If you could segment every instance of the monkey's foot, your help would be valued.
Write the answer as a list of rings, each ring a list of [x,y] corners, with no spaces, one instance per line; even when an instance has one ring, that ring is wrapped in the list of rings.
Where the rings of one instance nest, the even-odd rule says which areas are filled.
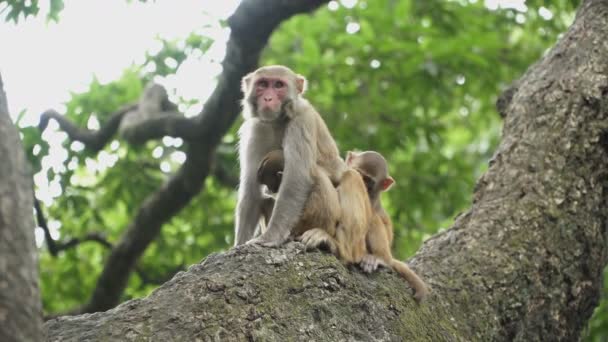
[[[245,244],[255,244],[260,245],[266,247],[277,247],[283,245],[286,241],[288,239],[269,239],[265,237],[263,235],[256,238],[250,240]]]
[[[314,228],[305,232],[299,239],[303,243],[305,244],[307,251],[316,248],[325,248],[332,253],[335,254],[337,253],[337,248],[332,238],[328,234],[327,232],[322,229],[318,228]]]
[[[382,263],[380,259],[375,256],[370,254],[366,254],[362,259],[360,263],[360,266],[364,272],[369,273],[374,272]]]

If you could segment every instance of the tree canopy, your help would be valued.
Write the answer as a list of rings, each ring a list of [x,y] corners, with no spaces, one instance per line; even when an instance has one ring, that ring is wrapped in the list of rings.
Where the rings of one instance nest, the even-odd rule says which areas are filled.
[[[296,15],[274,29],[279,23],[265,23],[256,28],[261,38],[270,37],[259,59],[261,64],[285,64],[309,79],[308,97],[323,116],[343,153],[349,150],[377,150],[387,158],[396,185],[383,197],[395,227],[394,255],[402,259],[409,257],[431,236],[448,228],[459,214],[470,205],[476,180],[485,172],[501,137],[502,120],[495,107],[500,95],[554,44],[574,20],[577,0],[529,1],[512,7],[489,1],[378,1],[344,0],[340,1],[313,1],[320,7],[309,14]],[[232,244],[238,165],[236,155],[238,107],[225,107],[225,117],[214,121],[201,114],[199,124],[214,124],[205,131],[213,141],[210,145],[162,135],[134,144],[116,135],[75,139],[68,126],[91,129],[112,127],[119,116],[136,106],[147,83],[173,76],[187,59],[202,59],[215,43],[213,37],[197,32],[178,40],[162,40],[162,50],[142,53],[146,60],[140,65],[126,66],[122,77],[109,83],[93,81],[86,92],[74,92],[61,113],[49,111],[42,115],[41,127],[20,126],[26,153],[33,167],[36,181],[51,184],[59,190],[50,207],[36,201],[37,225],[46,229],[46,241],[40,249],[40,281],[44,312],[51,316],[85,308],[98,289],[112,252],[125,246],[124,241],[142,215],[152,215],[144,210],[184,169],[188,162],[207,166],[191,187],[189,197],[160,215],[158,231],[143,248],[120,296],[120,302],[145,296],[179,272],[213,252],[228,250]],[[170,99],[181,113],[194,109],[217,110],[225,99],[184,98],[177,89],[168,89]],[[600,340],[608,331],[608,311],[603,300],[584,334],[588,340]],[[37,13],[38,1],[5,1],[6,20],[18,20]],[[254,42],[239,40],[243,51],[253,54],[241,66],[223,65],[224,70],[250,67],[257,63]],[[65,135],[61,146],[51,146],[40,131],[45,130]],[[63,1],[51,1],[50,17],[60,21]],[[48,156],[62,159],[61,166],[50,167],[42,161]],[[229,76],[218,80],[216,90],[228,84]],[[199,148],[201,161],[189,157]],[[232,17],[232,24],[238,28],[240,17]],[[48,123],[58,119],[61,127]],[[286,14],[296,10],[285,7]]]

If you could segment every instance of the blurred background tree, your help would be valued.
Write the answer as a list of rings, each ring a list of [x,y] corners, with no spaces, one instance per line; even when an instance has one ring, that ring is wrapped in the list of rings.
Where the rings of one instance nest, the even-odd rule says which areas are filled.
[[[475,180],[483,173],[500,137],[501,121],[495,109],[496,96],[550,48],[572,21],[578,2],[570,0],[540,1],[482,1],[474,0],[383,1],[335,0],[308,16],[296,16],[276,30],[263,54],[262,64],[284,64],[309,77],[309,98],[325,118],[343,153],[351,149],[374,149],[387,156],[396,185],[386,196],[386,206],[395,224],[395,255],[403,259],[414,253],[425,239],[450,225],[454,217],[469,205]],[[24,123],[27,112],[17,118],[30,159],[35,168],[37,185],[52,184],[57,190],[52,202],[42,208],[51,236],[58,244],[89,236],[90,242],[76,244],[54,255],[41,244],[41,279],[44,310],[50,314],[66,311],[84,303],[91,295],[111,245],[118,240],[144,199],[184,162],[186,145],[181,140],[167,137],[135,147],[117,139],[96,153],[62,136],[60,149],[52,147],[38,129]],[[233,215],[238,168],[235,150],[238,121],[224,137],[216,152],[211,177],[206,177],[204,190],[162,228],[161,235],[144,251],[121,299],[143,297],[175,273],[211,253],[231,248],[233,237]],[[211,25],[225,25],[201,14],[201,29],[175,41],[159,38],[160,48],[155,51],[142,51],[143,62],[126,67],[122,77],[111,82],[93,81],[87,90],[73,93],[65,105],[65,115],[79,126],[95,128],[123,105],[137,100],[147,81],[165,82],[178,74],[184,63],[205,59],[210,48],[222,44],[204,30]],[[608,311],[603,300],[591,320],[586,339],[599,342],[608,332]],[[7,20],[17,21],[37,12],[38,1],[3,1]],[[184,113],[199,111],[205,99],[180,95],[179,82],[169,89],[171,98]],[[48,17],[60,21],[63,1],[52,1]],[[60,166],[45,166],[44,158],[60,158]],[[219,59],[208,63],[217,71]],[[191,10],[204,11],[203,6]],[[54,127],[54,134],[62,134]]]

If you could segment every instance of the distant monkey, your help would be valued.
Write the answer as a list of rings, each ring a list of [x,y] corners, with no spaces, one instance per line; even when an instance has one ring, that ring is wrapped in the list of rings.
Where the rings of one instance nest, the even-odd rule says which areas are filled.
[[[157,121],[162,121],[168,118],[183,117],[183,115],[177,111],[177,106],[168,99],[168,94],[164,87],[159,84],[153,83],[149,83],[145,88],[139,101],[137,108],[126,113],[120,122],[118,132],[120,136],[131,143],[136,144],[145,142],[146,138],[141,136],[142,127],[157,125]]]
[[[340,158],[337,146],[321,116],[303,96],[306,89],[306,79],[283,66],[267,66],[260,68],[244,77],[242,81],[244,122],[239,130],[240,185],[239,186],[235,228],[235,246],[247,242],[262,244],[268,246],[276,246],[285,242],[299,221],[314,184],[313,175],[326,178],[333,184],[338,184],[346,167],[344,161]],[[261,190],[261,185],[257,177],[258,166],[267,153],[282,148],[285,164],[281,181],[283,185],[279,188],[267,229],[258,237],[251,241],[265,204]],[[324,180],[321,184],[329,184]]]
[[[367,249],[369,253],[362,258],[361,266],[365,272],[372,272],[380,265],[389,266],[405,278],[415,291],[414,297],[419,303],[429,294],[429,287],[405,263],[393,258],[391,251],[391,247],[393,239],[393,226],[390,218],[384,209],[381,202],[381,193],[390,189],[395,180],[389,175],[387,163],[382,155],[373,151],[366,152],[348,152],[346,162],[351,167],[360,173],[367,189],[373,212],[369,229],[366,236]]]
[[[317,170],[313,169],[313,185],[311,194],[304,207],[303,213],[300,220],[292,231],[294,238],[301,235],[301,240],[309,248],[325,246],[342,260],[348,263],[360,263],[367,253],[365,238],[372,213],[366,189],[362,179],[358,172],[352,169],[345,171],[336,190],[326,177],[318,177]],[[281,178],[284,160],[281,150],[269,152],[260,164],[258,171],[258,180],[265,185],[270,193],[278,192],[281,186]],[[264,213],[267,222],[269,213]]]

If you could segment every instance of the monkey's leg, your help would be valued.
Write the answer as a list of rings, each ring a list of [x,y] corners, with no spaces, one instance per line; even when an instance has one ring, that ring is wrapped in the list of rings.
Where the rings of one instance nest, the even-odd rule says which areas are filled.
[[[253,181],[249,181],[241,182],[241,188],[239,188],[239,197],[236,210],[235,241],[235,245],[243,244],[252,238],[261,216],[261,207],[262,201],[260,187],[254,179]]]
[[[235,245],[240,245],[250,240],[253,236],[261,215],[262,197],[261,186],[257,179],[257,172],[258,166],[263,157],[271,148],[269,143],[264,141],[260,136],[264,133],[263,131],[257,132],[254,124],[245,122],[239,131],[242,136],[239,146],[240,178],[238,193],[238,200],[235,215]]]
[[[366,235],[366,241],[367,253],[364,257],[360,265],[365,272],[370,273],[376,270],[380,266],[388,266],[392,258],[391,250],[389,240],[385,226],[378,216],[379,215],[374,215],[370,223],[370,227],[368,232]]]
[[[292,231],[292,236],[298,237],[307,231],[313,228],[319,228],[326,231],[331,237],[335,236],[336,227],[341,217],[342,212],[339,201],[337,191],[333,186],[329,178],[322,168],[316,166],[313,170],[313,185],[310,196],[306,203],[300,220],[296,226]]]

